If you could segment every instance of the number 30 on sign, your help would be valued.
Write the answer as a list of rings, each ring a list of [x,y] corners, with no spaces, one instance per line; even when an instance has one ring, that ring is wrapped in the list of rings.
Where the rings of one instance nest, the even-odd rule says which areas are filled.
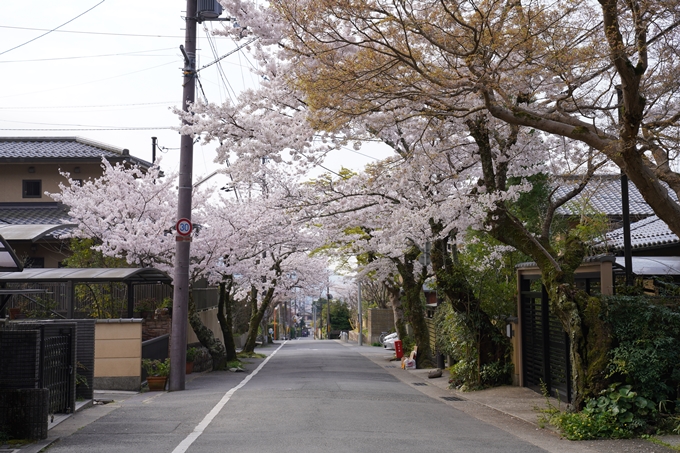
[[[190,235],[192,231],[192,225],[189,219],[183,218],[182,218],[177,221],[176,228],[177,234],[178,234],[185,237]]]

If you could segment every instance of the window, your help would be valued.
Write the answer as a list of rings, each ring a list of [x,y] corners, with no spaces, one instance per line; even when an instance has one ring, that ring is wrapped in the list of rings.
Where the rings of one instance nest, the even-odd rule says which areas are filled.
[[[27,257],[24,268],[44,268],[44,257],[29,257],[28,259]]]
[[[23,180],[23,186],[22,188],[23,198],[41,198],[42,195],[41,180]]]

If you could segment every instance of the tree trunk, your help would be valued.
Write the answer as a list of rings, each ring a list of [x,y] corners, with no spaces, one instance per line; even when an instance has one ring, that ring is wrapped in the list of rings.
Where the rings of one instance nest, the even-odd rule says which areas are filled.
[[[237,359],[237,356],[233,334],[232,303],[230,291],[231,291],[231,279],[228,287],[225,281],[219,282],[219,296],[217,316],[223,336],[225,344],[227,362],[232,361]]]
[[[257,290],[253,289],[251,292],[251,305],[253,309],[246,342],[243,348],[242,352],[247,353],[253,353],[256,346],[257,336],[259,328],[265,313],[270,304],[274,294],[274,290],[275,282],[267,291],[259,307],[257,305]]]
[[[224,346],[220,340],[213,335],[215,334],[202,323],[196,311],[196,307],[190,292],[189,303],[189,307],[188,315],[190,324],[199,341],[208,351],[212,357],[213,365],[213,370],[223,369],[226,365],[226,351]]]
[[[414,263],[418,258],[420,250],[414,247],[405,253],[402,260],[394,260],[402,279],[403,296],[402,300],[404,315],[413,330],[413,335],[417,348],[416,364],[417,368],[422,368],[431,364],[430,358],[431,352],[429,337],[429,331],[425,319],[425,308],[421,298],[423,285],[427,277],[427,273],[424,268],[419,275],[415,274]]]
[[[400,294],[400,287],[388,285],[386,283],[386,287],[389,293],[390,299],[390,303],[392,307],[393,313],[395,331],[396,331],[400,339],[404,339],[407,335],[403,309]]]

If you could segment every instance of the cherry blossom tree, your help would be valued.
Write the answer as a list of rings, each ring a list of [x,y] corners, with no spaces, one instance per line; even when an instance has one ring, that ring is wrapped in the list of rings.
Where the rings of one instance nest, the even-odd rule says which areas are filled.
[[[542,171],[535,163],[552,162],[551,149],[564,149],[562,168],[575,161],[583,178],[569,197],[582,190],[589,176],[606,163],[597,154],[601,152],[626,171],[658,214],[680,233],[680,208],[669,198],[662,180],[674,187],[675,174],[670,168],[676,135],[677,93],[676,21],[672,6],[656,1],[653,9],[632,1],[616,9],[615,2],[559,2],[546,6],[539,2],[508,5],[493,2],[444,4],[440,2],[388,3],[379,0],[360,3],[276,0],[269,9],[252,2],[224,1],[226,9],[260,38],[263,45],[277,43],[277,49],[259,53],[269,55],[269,67],[277,67],[283,83],[296,88],[310,125],[317,129],[342,135],[379,137],[407,159],[437,194],[446,194],[446,199],[421,212],[438,243],[433,254],[434,269],[451,270],[450,255],[438,252],[459,241],[467,228],[478,228],[525,252],[540,265],[554,308],[572,339],[571,359],[577,407],[587,391],[585,384],[597,380],[599,359],[590,352],[600,339],[585,334],[598,332],[596,319],[586,319],[590,301],[573,287],[573,275],[585,252],[582,239],[573,233],[559,245],[550,234],[554,212],[568,197],[550,201],[540,231],[529,230],[511,206],[531,184],[508,182]],[[451,282],[449,300],[461,299],[461,282]],[[385,184],[396,190],[403,181],[395,178]],[[446,216],[432,215],[446,206]],[[446,275],[440,273],[438,280],[445,287]],[[436,160],[434,154],[444,154],[446,160]],[[421,158],[442,164],[422,163]],[[619,101],[616,83],[621,82]]]
[[[305,230],[305,226],[273,201],[286,180],[282,176],[279,182],[273,178],[274,172],[269,172],[266,190],[250,181],[239,186],[242,196],[237,199],[208,200],[209,191],[195,191],[192,218],[195,226],[190,267],[190,279],[206,278],[220,287],[221,297],[218,317],[227,343],[227,349],[203,326],[194,309],[190,310],[189,320],[198,337],[213,357],[214,366],[219,367],[235,355],[231,324],[224,314],[227,288],[237,297],[248,298],[253,309],[247,347],[252,352],[263,315],[275,297],[284,297],[293,285],[290,275],[296,275],[295,281],[311,288],[326,274],[323,260],[308,257],[306,251],[312,249],[313,239]],[[175,175],[161,175],[159,167],[155,165],[146,173],[135,167],[113,166],[103,160],[104,176],[79,185],[70,180],[70,184],[61,186],[62,192],[50,195],[70,207],[69,214],[77,224],[73,237],[91,238],[96,241],[95,248],[104,255],[125,259],[132,266],[153,266],[169,271],[173,262],[174,244],[174,216],[177,199]]]

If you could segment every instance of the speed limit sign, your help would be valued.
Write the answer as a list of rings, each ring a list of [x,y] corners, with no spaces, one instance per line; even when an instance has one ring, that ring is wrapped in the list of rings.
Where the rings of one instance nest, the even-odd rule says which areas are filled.
[[[176,228],[177,234],[178,234],[185,237],[190,235],[192,231],[192,225],[190,220],[185,218],[182,218],[177,221]]]

